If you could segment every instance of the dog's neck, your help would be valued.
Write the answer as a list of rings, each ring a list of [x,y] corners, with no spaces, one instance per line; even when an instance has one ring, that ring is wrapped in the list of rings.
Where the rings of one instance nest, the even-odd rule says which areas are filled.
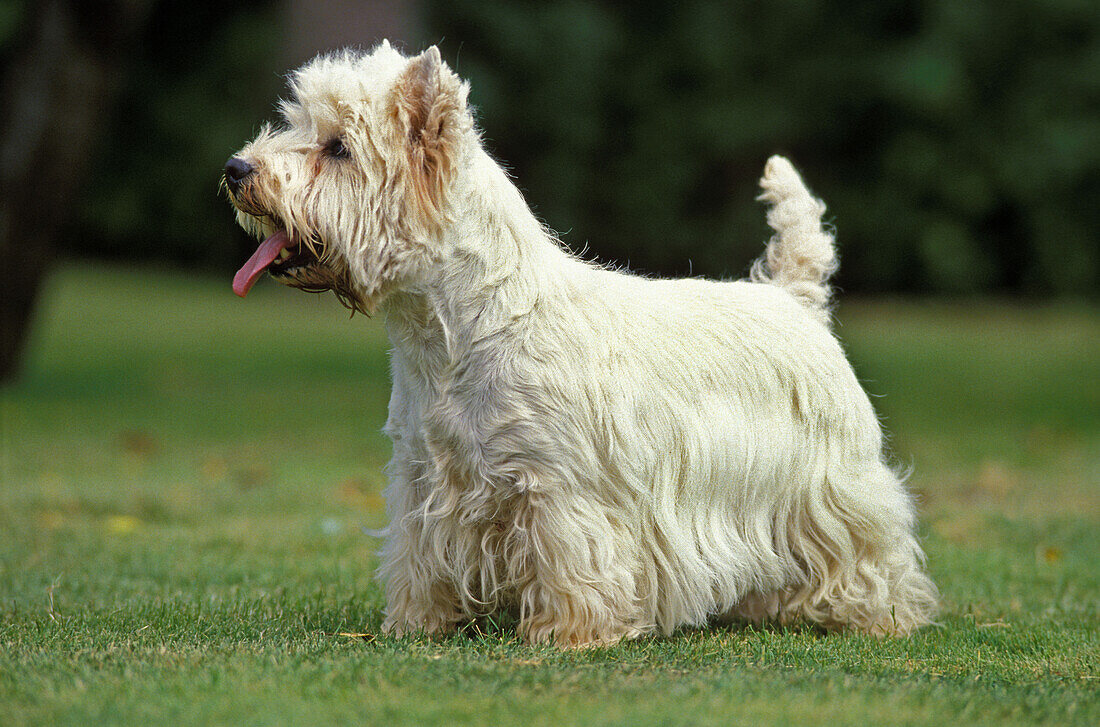
[[[552,305],[577,283],[576,269],[590,267],[565,251],[535,217],[504,171],[480,147],[471,152],[456,183],[453,198],[455,211],[440,240],[440,255],[424,279],[390,295],[383,306],[392,343],[409,358],[423,360],[425,364],[448,365],[475,354],[485,345],[507,346],[524,335],[525,318],[538,305]]]

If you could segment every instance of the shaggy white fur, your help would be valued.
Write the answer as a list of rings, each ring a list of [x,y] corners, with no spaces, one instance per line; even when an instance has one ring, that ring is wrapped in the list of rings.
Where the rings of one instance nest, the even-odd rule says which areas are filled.
[[[294,74],[283,129],[267,128],[227,166],[227,185],[243,226],[268,237],[242,274],[266,270],[281,281],[309,289],[333,289],[354,309],[384,311],[392,346],[393,389],[386,431],[394,442],[386,494],[389,518],[380,571],[386,590],[385,630],[437,632],[498,608],[516,608],[525,637],[570,646],[599,644],[719,618],[794,619],[882,634],[904,634],[932,620],[937,591],[923,570],[911,498],[885,459],[879,422],[829,326],[827,277],[837,268],[832,237],[820,227],[824,205],[812,197],[787,159],[770,158],[761,182],[775,235],[749,281],[652,280],[598,267],[573,257],[539,224],[506,174],[483,149],[466,103],[468,87],[443,64],[435,47],[410,60],[385,44],[367,54],[347,53],[317,58]]]

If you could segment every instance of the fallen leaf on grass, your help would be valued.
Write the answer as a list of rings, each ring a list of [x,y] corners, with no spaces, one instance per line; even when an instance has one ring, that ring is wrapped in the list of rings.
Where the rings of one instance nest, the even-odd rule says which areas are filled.
[[[121,432],[118,437],[119,444],[127,453],[138,456],[149,456],[155,454],[159,448],[158,440],[152,435],[147,432],[135,430]]]
[[[987,460],[982,463],[977,479],[977,487],[986,494],[999,498],[1003,498],[1011,492],[1016,489],[1019,479],[1018,475],[1002,462]]]
[[[267,467],[261,466],[252,466],[233,470],[232,477],[237,486],[242,490],[248,490],[269,484],[271,477],[271,472]]]
[[[373,641],[376,638],[374,634],[363,632],[323,632],[323,635],[328,636],[338,636],[348,638],[357,638],[369,642]]]
[[[110,533],[120,535],[128,534],[134,531],[143,524],[140,519],[130,515],[112,515],[107,518],[106,527]]]
[[[55,530],[61,527],[64,523],[64,514],[56,510],[45,510],[37,513],[37,521],[40,527],[50,530]]]
[[[211,483],[218,482],[225,479],[229,471],[229,463],[225,458],[214,456],[204,459],[201,466],[202,475],[206,481]]]
[[[933,522],[932,527],[940,536],[956,544],[971,544],[975,542],[978,536],[982,531],[982,523],[980,515],[975,511],[968,511],[964,514],[941,518]]]
[[[1042,563],[1053,564],[1061,561],[1064,557],[1064,553],[1062,549],[1054,546],[1038,546],[1036,554],[1037,558],[1037,562]]]
[[[385,499],[365,479],[357,478],[350,478],[339,484],[338,497],[346,504],[352,507],[370,512],[380,512],[385,510]]]

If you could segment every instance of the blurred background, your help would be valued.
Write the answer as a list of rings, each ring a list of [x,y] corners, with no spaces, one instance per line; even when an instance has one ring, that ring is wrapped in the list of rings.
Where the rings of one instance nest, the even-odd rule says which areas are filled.
[[[466,0],[161,2],[153,0],[6,0],[0,4],[0,58],[3,64],[1,225],[4,251],[2,374],[12,374],[42,279],[59,259],[97,259],[164,264],[190,270],[230,274],[252,249],[217,190],[223,164],[273,113],[287,71],[322,50],[391,39],[411,53],[436,42],[449,64],[472,83],[472,97],[488,148],[511,169],[536,213],[571,246],[593,258],[660,275],[742,276],[768,236],[755,185],[768,154],[789,154],[837,222],[842,260],[839,284],[845,292],[1095,298],[1100,286],[1100,7],[1092,0],[817,0],[635,2]]]

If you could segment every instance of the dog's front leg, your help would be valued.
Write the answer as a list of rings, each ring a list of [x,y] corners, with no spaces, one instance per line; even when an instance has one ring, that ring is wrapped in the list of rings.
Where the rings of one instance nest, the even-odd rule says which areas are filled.
[[[463,616],[458,597],[454,589],[440,572],[440,564],[431,559],[431,552],[422,546],[424,522],[422,516],[414,512],[423,504],[425,487],[423,486],[425,453],[417,438],[403,435],[403,411],[399,390],[395,387],[387,430],[394,442],[394,455],[387,468],[390,481],[385,493],[390,522],[380,555],[381,563],[378,574],[385,587],[386,603],[383,631],[395,635],[418,632],[437,633],[450,631]]]
[[[528,571],[521,593],[521,615],[520,632],[530,643],[553,642],[561,647],[574,648],[612,644],[624,638],[634,638],[653,627],[643,619],[637,590],[633,539],[627,529],[598,503],[574,499],[576,494],[531,498],[523,516],[528,537]]]
[[[386,601],[385,618],[382,625],[383,632],[398,636],[408,633],[447,633],[463,618],[460,601],[453,587],[437,573],[435,567],[415,545],[416,534],[409,531],[407,522],[400,532],[391,532],[382,551],[382,564],[378,572],[385,585]]]

